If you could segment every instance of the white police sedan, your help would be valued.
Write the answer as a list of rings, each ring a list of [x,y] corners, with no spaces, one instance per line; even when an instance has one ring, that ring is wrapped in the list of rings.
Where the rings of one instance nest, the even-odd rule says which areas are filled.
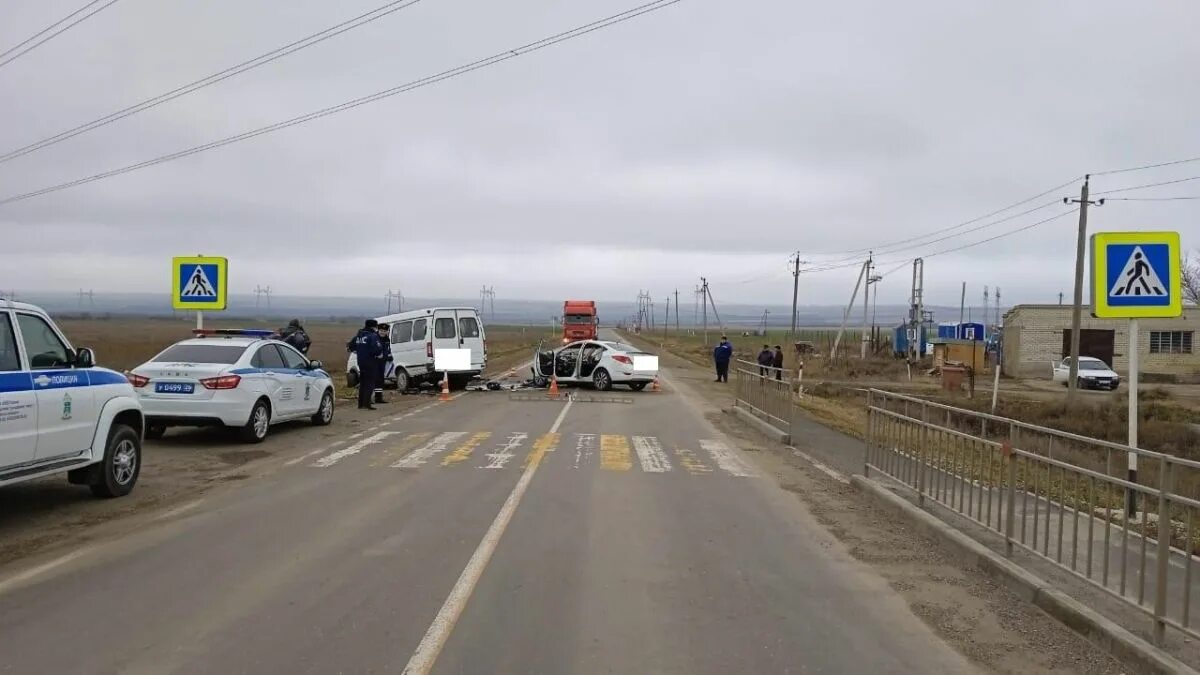
[[[146,438],[158,438],[171,426],[222,426],[238,428],[243,441],[257,443],[265,439],[272,424],[308,418],[316,425],[328,425],[334,416],[334,385],[319,361],[311,361],[289,345],[270,337],[274,331],[229,329],[197,330],[194,338],[178,342],[127,374],[142,406],[146,419]]]

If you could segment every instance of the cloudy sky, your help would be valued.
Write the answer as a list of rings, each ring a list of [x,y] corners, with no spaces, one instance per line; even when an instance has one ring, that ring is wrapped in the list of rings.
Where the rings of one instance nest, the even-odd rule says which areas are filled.
[[[0,289],[167,291],[169,256],[198,253],[229,256],[233,291],[269,284],[280,294],[376,296],[398,286],[409,296],[477,296],[481,283],[495,286],[497,297],[634,299],[639,289],[688,291],[705,274],[720,301],[787,303],[792,298],[787,258],[795,249],[816,270],[881,249],[879,303],[906,301],[910,259],[996,237],[1069,210],[1049,202],[1078,189],[1078,183],[959,230],[936,233],[1093,172],[1200,156],[1199,4],[1191,0],[1133,3],[1124,0],[906,3],[878,0],[815,3],[778,0],[685,0],[658,12],[429,87],[203,154],[0,207]],[[223,138],[447,70],[625,10],[646,0],[424,0],[404,10],[254,70],[89,133],[0,164],[0,200]],[[0,155],[249,59],[382,5],[386,0],[120,0],[100,13],[0,69]],[[1003,287],[1005,303],[1055,301],[1072,287],[1075,214],[926,261],[927,302],[955,304],[964,279],[974,299],[985,285]],[[1091,213],[1091,230],[1176,228],[1189,248],[1200,246],[1200,200],[1111,202]],[[0,52],[83,5],[84,0],[5,0],[0,11]],[[843,267],[801,276],[801,303],[832,304],[848,296],[858,270]],[[1094,192],[1200,175],[1200,161],[1165,168],[1095,177]],[[1111,196],[1172,197],[1200,195],[1198,180]]]

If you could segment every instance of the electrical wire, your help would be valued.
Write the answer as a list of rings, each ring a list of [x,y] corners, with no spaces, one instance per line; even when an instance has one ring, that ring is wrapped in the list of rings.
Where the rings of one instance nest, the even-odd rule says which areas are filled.
[[[1076,208],[1066,211],[1034,223],[981,240],[963,245],[923,255],[922,258],[928,258],[936,256],[959,251],[1010,236],[1059,219],[1071,214],[1079,211],[1078,206]]]
[[[1191,200],[1195,200],[1200,199],[1200,196],[1181,196],[1177,197],[1145,197],[1141,198],[1135,197],[1126,197],[1106,198],[1106,201],[1168,201]]]
[[[676,4],[683,0],[655,0],[630,9],[519,47],[445,71],[323,109],[222,139],[133,164],[40,189],[0,199],[0,206],[94,182],[183,158],[339,113],[481,69],[591,33]]]
[[[1092,196],[1097,196],[1120,193],[1136,190],[1175,184],[1197,180],[1200,180],[1200,176],[1194,176],[1174,180],[1151,183],[1103,191],[1092,193]]]
[[[1125,168],[1092,173],[1091,176],[1101,176],[1152,169],[1200,161],[1200,157],[1193,157],[1184,159],[1132,167]]]
[[[16,149],[0,154],[0,164],[56,144],[195,92],[269,63],[390,15],[415,4],[422,0],[394,0],[365,13],[220,71],[145,100]]]
[[[87,4],[18,44],[0,53],[0,67],[4,66],[46,43],[87,19],[97,14],[117,2],[119,0],[110,0],[90,13],[83,16],[44,37],[42,36],[86,10],[103,0],[93,0]]]

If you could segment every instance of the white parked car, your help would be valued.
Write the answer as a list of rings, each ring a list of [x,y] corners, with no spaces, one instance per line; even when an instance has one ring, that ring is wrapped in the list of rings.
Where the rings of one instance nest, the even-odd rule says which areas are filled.
[[[309,418],[315,425],[328,425],[334,416],[334,385],[319,361],[311,361],[290,345],[270,337],[272,330],[196,330],[197,337],[178,342],[127,374],[146,415],[146,438],[158,438],[171,426],[223,426],[239,428],[243,441],[257,443],[266,438],[271,424]]]
[[[1077,386],[1084,389],[1091,388],[1117,390],[1121,378],[1102,360],[1091,357],[1080,357],[1077,378]],[[1065,387],[1068,383],[1071,358],[1068,357],[1059,362],[1052,362],[1053,376],[1053,381],[1062,383]]]
[[[130,383],[120,373],[95,366],[95,355],[89,348],[74,349],[47,314],[34,305],[0,300],[0,486],[67,471],[70,483],[88,485],[95,496],[116,497],[128,494],[137,482],[141,465],[143,415]]]
[[[468,370],[449,373],[450,386],[457,389],[485,371],[487,360],[486,334],[476,309],[468,307],[440,307],[415,310],[378,317],[377,322],[389,324],[390,330],[390,346],[393,361],[386,366],[385,383],[403,391],[424,381],[433,382],[441,380],[441,373],[434,370],[434,349],[471,349],[471,366]],[[347,381],[350,386],[356,386],[359,380],[359,370],[356,355],[350,352],[347,364]]]
[[[592,384],[597,390],[606,391],[618,384],[639,392],[658,377],[657,357],[627,344],[617,342],[593,340],[584,340],[570,343],[554,349],[537,349],[533,365],[534,377],[541,383],[548,381],[553,373],[560,384],[583,383]]]

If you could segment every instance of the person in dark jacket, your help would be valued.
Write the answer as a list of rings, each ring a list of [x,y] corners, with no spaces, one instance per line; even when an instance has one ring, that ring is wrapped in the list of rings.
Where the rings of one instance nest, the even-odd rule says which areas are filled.
[[[358,408],[363,409],[374,410],[372,403],[372,398],[383,352],[383,345],[379,338],[377,329],[378,323],[373,319],[368,319],[353,340],[354,351],[356,355],[359,374]]]
[[[383,352],[380,358],[374,390],[374,403],[385,403],[383,386],[385,380],[388,362],[392,361],[392,356],[390,344],[390,326],[385,323],[380,323],[377,327],[378,334],[383,348]]]
[[[784,356],[782,348],[780,345],[776,345],[774,354],[773,355],[773,367],[777,369],[775,372],[775,380],[782,380],[782,370],[784,362]]]
[[[760,376],[765,377],[769,375],[769,367],[774,363],[774,354],[768,345],[764,344],[762,349],[757,356],[757,362],[760,366]]]
[[[306,356],[311,345],[311,340],[303,328],[299,319],[292,319],[287,326],[279,331],[279,338],[283,341],[295,348]]]
[[[729,366],[733,353],[733,348],[725,336],[722,336],[719,345],[714,348],[713,356],[717,377],[716,382],[728,382],[728,372]]]

